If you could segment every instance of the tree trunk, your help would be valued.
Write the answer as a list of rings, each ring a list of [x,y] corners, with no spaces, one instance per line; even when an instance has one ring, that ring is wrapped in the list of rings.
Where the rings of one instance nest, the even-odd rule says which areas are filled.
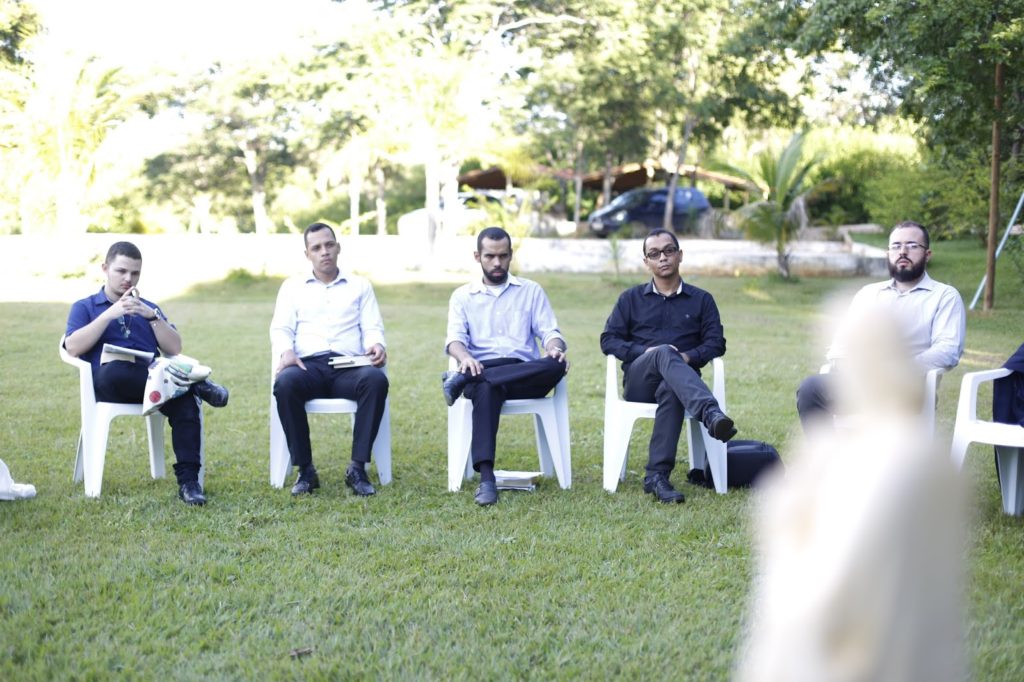
[[[251,202],[253,214],[255,231],[258,234],[268,234],[274,232],[275,228],[266,211],[266,197],[265,186],[266,168],[260,161],[258,152],[253,146],[247,143],[238,145],[243,154],[243,161],[250,179],[251,189]]]
[[[425,165],[425,198],[424,202],[427,215],[427,239],[429,251],[432,253],[440,222],[439,198],[440,194],[439,187],[439,178],[438,161],[429,158]]]
[[[582,182],[584,163],[583,143],[578,141],[577,145],[573,179],[574,185],[574,200],[573,221],[578,226],[581,219],[581,204]]]
[[[995,254],[998,235],[1001,129],[1003,77],[1003,63],[995,64],[995,91],[994,114],[992,129],[990,200],[986,271],[986,281],[983,302],[983,311],[991,310],[994,304],[995,270],[996,259]]]
[[[684,127],[684,135],[678,151],[676,164],[669,178],[668,189],[662,227],[666,230],[673,231],[672,219],[674,211],[674,207],[675,191],[678,185],[678,178],[680,170],[684,163],[689,141],[695,122],[693,116],[687,116]]]
[[[349,178],[349,183],[348,187],[349,191],[350,214],[349,219],[351,234],[358,237],[360,230],[360,198],[362,181],[362,177],[355,172],[351,172]]]
[[[610,151],[605,153],[605,161],[604,172],[602,182],[602,206],[607,205],[611,200],[611,195],[614,179],[612,176],[612,154]]]
[[[385,173],[383,167],[378,163],[375,168],[376,190],[375,208],[376,210],[377,235],[386,235],[387,217]]]

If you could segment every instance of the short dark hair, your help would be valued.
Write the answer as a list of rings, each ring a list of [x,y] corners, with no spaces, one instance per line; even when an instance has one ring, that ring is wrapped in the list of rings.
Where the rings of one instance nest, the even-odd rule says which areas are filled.
[[[105,258],[105,264],[110,264],[117,256],[122,255],[135,260],[142,260],[141,252],[135,244],[125,241],[119,241],[110,246]]]
[[[508,240],[510,248],[512,243],[510,235],[501,227],[491,226],[483,229],[477,236],[477,252],[479,253],[482,249],[482,244],[484,239],[493,240],[493,241]]]
[[[642,250],[645,257],[647,253],[646,248],[646,244],[649,238],[666,234],[670,236],[676,248],[679,248],[679,243],[675,234],[671,231],[659,228],[651,231],[644,239],[642,243]]]
[[[320,231],[325,229],[331,232],[332,239],[337,240],[334,230],[330,225],[321,222],[317,222],[309,225],[303,232],[304,246],[308,246],[308,235],[311,233]]]
[[[913,221],[901,221],[894,226],[890,232],[903,228],[914,228],[918,229],[923,233],[924,239],[924,243],[925,249],[930,248],[930,236],[927,228],[923,225]]]

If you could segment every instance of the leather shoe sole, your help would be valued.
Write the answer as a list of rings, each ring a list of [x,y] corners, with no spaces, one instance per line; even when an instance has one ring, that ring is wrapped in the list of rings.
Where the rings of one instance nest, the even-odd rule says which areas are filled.
[[[457,371],[447,371],[442,374],[442,388],[446,403],[450,408],[461,395],[466,383],[466,379],[465,375]]]
[[[498,493],[496,483],[492,482],[481,482],[475,493],[474,502],[480,506],[488,506],[497,503],[498,499]]]
[[[723,442],[727,442],[737,434],[737,430],[732,419],[723,414],[713,422],[709,431],[714,438]]]
[[[229,392],[227,388],[207,380],[195,384],[195,391],[199,396],[203,400],[212,406],[217,408],[226,406],[229,399]]]

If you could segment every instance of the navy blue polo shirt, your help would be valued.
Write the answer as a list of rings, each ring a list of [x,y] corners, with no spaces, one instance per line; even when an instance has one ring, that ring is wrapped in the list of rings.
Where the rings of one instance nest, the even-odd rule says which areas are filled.
[[[716,357],[724,355],[726,347],[724,332],[718,309],[711,294],[697,287],[682,282],[678,292],[670,296],[660,295],[651,282],[633,287],[621,293],[600,337],[601,349],[606,354],[611,354],[622,360],[624,370],[649,347],[667,344],[673,345],[690,358],[690,366],[699,369]]]
[[[102,347],[107,343],[160,355],[157,339],[149,321],[138,315],[125,315],[110,322],[97,343],[80,357],[92,363],[95,369],[99,366]],[[112,306],[102,287],[98,293],[78,301],[72,305],[67,322],[65,336],[87,325]],[[145,304],[154,309],[159,317],[166,321],[166,317],[156,304],[146,299],[141,299]]]

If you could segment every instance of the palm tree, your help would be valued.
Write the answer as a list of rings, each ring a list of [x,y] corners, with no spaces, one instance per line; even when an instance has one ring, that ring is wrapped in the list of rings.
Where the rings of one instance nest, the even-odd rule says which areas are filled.
[[[772,150],[763,151],[755,157],[756,172],[752,173],[730,166],[732,172],[746,179],[761,191],[761,199],[746,205],[738,210],[741,224],[748,238],[775,245],[777,256],[778,272],[785,280],[791,277],[789,265],[790,255],[789,244],[806,221],[806,196],[813,189],[806,186],[808,173],[821,159],[816,156],[804,162],[803,155],[804,133],[796,133],[778,155]]]

